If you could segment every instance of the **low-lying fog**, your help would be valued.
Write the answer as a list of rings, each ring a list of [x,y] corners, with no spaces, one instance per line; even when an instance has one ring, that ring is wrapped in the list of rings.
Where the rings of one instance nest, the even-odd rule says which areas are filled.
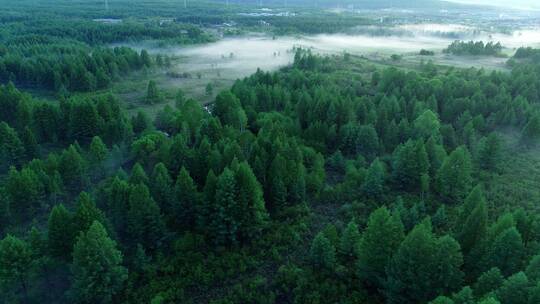
[[[495,68],[504,66],[505,58],[458,58],[448,55],[440,55],[440,51],[445,48],[453,41],[457,39],[501,42],[510,56],[513,49],[523,46],[540,46],[540,28],[525,28],[509,34],[481,31],[464,25],[454,24],[413,24],[384,29],[390,31],[383,36],[377,36],[365,34],[348,35],[340,34],[274,38],[265,36],[253,36],[233,38],[226,38],[217,42],[204,45],[185,47],[152,48],[149,44],[129,45],[135,48],[146,48],[152,53],[160,53],[178,57],[177,64],[170,70],[180,73],[188,72],[193,78],[197,74],[207,81],[230,81],[253,74],[258,68],[265,70],[274,70],[292,62],[294,55],[292,51],[294,47],[311,48],[315,53],[334,54],[346,52],[376,59],[387,58],[392,54],[405,54],[405,60],[410,57],[414,61],[422,60],[415,55],[422,49],[438,51],[439,55],[432,58],[442,64],[451,64],[455,61],[458,66],[475,66],[490,65]],[[170,81],[181,83],[184,79]]]

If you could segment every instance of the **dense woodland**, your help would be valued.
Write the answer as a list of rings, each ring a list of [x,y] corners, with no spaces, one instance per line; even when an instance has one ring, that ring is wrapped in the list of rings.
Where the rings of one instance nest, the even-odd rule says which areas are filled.
[[[259,71],[219,93],[208,109],[179,90],[173,107],[167,105],[154,117],[142,111],[130,116],[116,95],[98,90],[99,70],[112,81],[116,64],[119,73],[158,66],[158,57],[124,48],[109,49],[100,45],[118,38],[91,40],[48,32],[20,38],[2,35],[1,63],[20,60],[20,64],[0,65],[0,201],[0,303],[246,303],[531,304],[540,303],[540,215],[533,191],[518,184],[520,177],[500,184],[499,175],[508,168],[504,160],[517,154],[535,153],[540,143],[540,63],[534,59],[539,50],[521,48],[515,56],[511,71],[443,68],[427,63],[415,69],[375,66],[353,55],[320,56],[298,49],[292,65],[272,73]],[[59,94],[55,101],[44,101],[24,91],[29,84],[53,90],[85,91],[89,94]],[[160,103],[160,91],[152,80],[148,86],[147,103]],[[533,174],[536,163],[526,162],[523,175]],[[86,87],[78,72],[95,80],[95,85]]]
[[[503,47],[499,42],[495,43],[491,42],[485,43],[482,41],[472,41],[466,42],[457,40],[450,45],[443,52],[448,53],[455,55],[489,56],[493,56],[500,55]]]

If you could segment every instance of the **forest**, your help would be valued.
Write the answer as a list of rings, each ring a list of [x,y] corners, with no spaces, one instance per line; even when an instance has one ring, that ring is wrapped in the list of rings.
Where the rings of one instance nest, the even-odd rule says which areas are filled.
[[[14,18],[0,12],[0,151],[0,303],[143,303],[366,304],[540,304],[540,214],[539,210],[540,146],[540,48],[519,48],[508,71],[446,67],[429,62],[412,69],[372,63],[358,55],[344,54],[325,55],[297,47],[291,64],[272,72],[259,70],[222,91],[206,106],[177,88],[173,106],[164,103],[162,93],[153,80],[148,81],[146,104],[164,104],[154,116],[142,108],[131,112],[109,87],[136,72],[162,68],[162,56],[125,47],[109,47],[107,43],[150,38],[183,45],[207,42],[217,38],[198,25],[181,19],[167,25],[135,19],[116,27],[69,18],[48,22],[27,16]],[[499,53],[501,45],[456,42],[448,49],[455,54]],[[53,100],[45,99],[30,89],[37,88],[55,93]],[[293,21],[276,27],[285,32],[297,26]]]
[[[456,55],[468,55],[477,56],[481,55],[486,56],[495,56],[500,55],[503,48],[500,42],[495,43],[491,42],[485,43],[482,41],[472,41],[466,42],[458,40],[454,42],[445,49],[444,52]]]

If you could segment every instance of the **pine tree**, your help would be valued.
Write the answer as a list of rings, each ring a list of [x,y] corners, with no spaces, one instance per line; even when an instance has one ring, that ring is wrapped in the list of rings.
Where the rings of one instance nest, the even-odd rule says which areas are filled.
[[[181,231],[190,229],[195,226],[196,216],[196,211],[198,207],[200,199],[200,195],[194,182],[186,168],[182,167],[176,180],[175,187],[175,197],[172,208],[171,221],[172,225],[176,230]]]
[[[501,287],[504,281],[504,277],[498,268],[495,267],[485,272],[479,277],[474,285],[474,293],[477,297],[481,298],[483,296],[487,294],[495,291]]]
[[[535,114],[529,121],[525,127],[522,131],[521,138],[522,143],[526,144],[527,145],[535,145],[540,139],[540,114]]]
[[[63,152],[60,158],[59,169],[64,185],[70,190],[74,192],[77,192],[83,188],[87,181],[86,174],[86,165],[83,159],[80,154],[77,150],[73,144],[68,149]]]
[[[263,195],[262,187],[256,178],[251,168],[247,162],[243,162],[238,165],[234,172],[237,191],[236,190],[237,214],[237,220],[240,226],[239,229],[240,239],[247,241],[253,240],[260,235],[262,231],[267,225],[269,217],[266,210]]]
[[[455,304],[476,304],[475,298],[473,294],[473,290],[468,286],[464,286],[459,292],[453,294],[452,299],[453,300]]]
[[[529,287],[530,283],[526,275],[522,272],[518,272],[507,279],[503,284],[496,292],[497,299],[498,299],[504,304],[528,304],[529,292]]]
[[[40,149],[36,138],[33,131],[28,127],[25,127],[21,135],[21,140],[23,144],[27,159],[33,159],[39,157],[40,153]]]
[[[171,210],[173,199],[174,193],[173,186],[173,182],[168,171],[166,167],[163,163],[158,163],[154,168],[152,174],[151,185],[151,190],[152,196],[156,201],[162,210],[168,215]]]
[[[380,198],[383,193],[384,189],[385,177],[385,173],[383,165],[378,158],[373,161],[368,170],[363,184],[362,185],[362,192],[369,198],[375,199]]]
[[[99,163],[103,162],[106,158],[108,153],[108,149],[107,148],[99,136],[94,136],[91,142],[90,147],[90,153],[92,160],[98,163]]]
[[[424,145],[422,141],[415,142],[410,140],[406,143],[398,147],[393,155],[392,170],[392,176],[394,181],[398,187],[406,190],[420,192],[422,185],[422,176],[429,176],[429,159]]]
[[[398,214],[391,215],[385,206],[374,211],[369,217],[367,226],[362,235],[358,250],[358,276],[370,285],[380,288],[385,280],[385,270],[391,258],[404,238],[404,229]]]
[[[463,226],[457,226],[461,228],[461,230],[458,235],[458,239],[461,245],[461,247],[465,255],[469,253],[475,245],[481,243],[485,237],[487,232],[487,222],[488,218],[487,212],[487,208],[484,200],[480,200],[477,204],[478,204],[466,218],[466,220]]]
[[[7,235],[4,239],[0,241],[0,285],[6,288],[7,292],[9,286],[17,286],[17,290],[21,289],[25,299],[28,298],[28,278],[32,265],[32,254],[30,246],[25,242],[11,235]]]
[[[326,270],[332,270],[336,262],[335,247],[331,243],[322,233],[317,234],[312,243],[310,251],[310,258],[313,265],[317,268],[322,268]]]
[[[517,272],[521,267],[524,248],[521,236],[515,227],[511,227],[504,231],[497,236],[491,246],[488,257],[489,265],[499,268],[504,275],[507,276]]]
[[[462,146],[453,151],[445,160],[438,172],[437,179],[439,192],[443,199],[448,202],[459,202],[467,195],[470,189],[472,181],[471,173],[472,170],[470,156],[466,148]]]
[[[360,244],[361,236],[359,232],[358,227],[354,221],[350,221],[342,235],[340,240],[339,247],[339,253],[348,261],[352,261],[357,257],[358,253],[358,248]]]
[[[48,238],[47,242],[50,254],[54,257],[62,258],[68,261],[71,257],[71,253],[75,237],[73,218],[69,211],[61,204],[54,207],[51,212],[48,221]]]
[[[9,171],[5,189],[9,199],[10,205],[10,209],[13,215],[17,215],[20,219],[24,219],[32,215],[40,206],[44,198],[44,187],[37,174],[31,168],[25,168],[19,171],[12,167]]]
[[[158,248],[162,239],[165,235],[165,227],[159,207],[151,197],[148,188],[143,184],[136,184],[131,187],[129,198],[129,210],[127,215],[128,233],[133,245],[139,243],[149,250],[154,250]]]
[[[80,232],[84,232],[88,230],[88,229],[94,221],[99,221],[102,225],[106,225],[105,217],[102,211],[96,207],[95,203],[88,193],[82,192],[79,197],[76,203],[77,208],[73,217],[73,223],[75,231]]]
[[[535,255],[537,256],[533,256],[528,265],[526,268],[525,272],[527,276],[531,281],[536,282],[540,282],[540,255]]]
[[[133,166],[129,180],[129,183],[133,185],[141,184],[148,185],[149,180],[147,175],[145,171],[140,163],[137,163]]]
[[[4,188],[0,188],[0,234],[2,234],[4,230],[8,227],[11,222],[11,213],[9,203],[9,199],[7,194]]]
[[[148,84],[147,91],[146,99],[146,103],[151,104],[155,104],[159,103],[163,101],[163,98],[158,90],[157,86],[155,81],[151,80],[150,80]]]
[[[238,223],[234,219],[234,212],[236,212],[237,204],[235,200],[236,183],[232,172],[230,169],[226,168],[217,180],[215,196],[215,208],[211,216],[210,231],[217,245],[224,245],[235,244],[237,240]]]
[[[210,170],[207,175],[205,185],[203,191],[203,199],[197,214],[197,227],[199,231],[209,234],[213,230],[210,226],[213,220],[213,216],[212,215],[217,213],[217,207],[215,203],[215,199],[217,184],[218,179],[213,170]]]
[[[478,163],[480,167],[485,170],[492,170],[497,168],[499,164],[500,160],[501,148],[501,141],[499,137],[496,133],[491,133],[490,135],[482,140],[478,152]]]
[[[438,239],[431,233],[431,223],[424,221],[413,229],[404,240],[387,268],[386,296],[389,303],[417,303],[426,302],[440,294],[448,293],[460,286],[463,274],[459,271],[463,261],[458,243],[449,236]]]
[[[0,166],[4,167],[8,167],[14,165],[19,165],[23,161],[25,154],[24,146],[18,135],[16,131],[4,122],[0,122]]]
[[[425,110],[414,122],[414,131],[417,138],[421,138],[425,140],[431,137],[438,139],[440,138],[440,121],[436,114],[430,110]]]
[[[122,254],[116,247],[116,243],[108,237],[105,228],[97,221],[92,224],[87,232],[81,234],[73,248],[73,262],[72,267],[73,281],[71,289],[73,300],[77,303],[115,303],[114,296],[120,292],[127,277],[127,271],[122,265]]]
[[[117,234],[121,237],[127,235],[127,217],[126,210],[129,210],[129,198],[131,190],[129,184],[115,176],[107,190],[107,208],[106,212],[111,220]]]

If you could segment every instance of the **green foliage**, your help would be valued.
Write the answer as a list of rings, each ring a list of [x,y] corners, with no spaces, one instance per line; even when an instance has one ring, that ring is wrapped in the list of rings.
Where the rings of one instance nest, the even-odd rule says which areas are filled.
[[[471,175],[472,171],[470,155],[465,147],[460,147],[455,150],[446,158],[438,172],[437,176],[438,186],[438,190],[443,199],[446,201],[455,203],[460,201],[465,198],[471,187],[472,179]]]
[[[354,221],[351,221],[347,226],[342,235],[339,244],[338,251],[341,255],[345,257],[346,260],[352,260],[356,258],[358,254],[361,237],[359,232],[358,227]]]
[[[521,236],[517,229],[512,227],[505,230],[495,237],[488,256],[489,264],[500,269],[503,274],[507,276],[517,272],[522,265],[522,260],[524,252],[524,247]]]
[[[0,241],[0,287],[4,292],[8,293],[11,286],[15,286],[15,292],[21,292],[25,298],[28,297],[28,284],[29,276],[32,265],[32,254],[30,246],[25,242],[11,235],[8,235]]]
[[[57,205],[52,210],[48,220],[48,234],[47,232],[48,239],[47,241],[49,253],[53,256],[69,260],[71,257],[71,253],[76,234],[74,231],[75,225],[73,221],[73,217],[67,209],[62,205]]]
[[[158,90],[156,82],[152,80],[150,80],[147,87],[147,93],[145,98],[145,102],[149,104],[155,104],[160,103],[164,100],[162,95]]]
[[[448,236],[437,238],[432,234],[430,223],[424,221],[413,229],[406,237],[393,257],[387,269],[386,297],[389,303],[412,303],[425,302],[435,297],[439,294],[444,294],[452,291],[460,286],[463,275],[460,269],[463,261],[459,245],[455,240]]]
[[[114,296],[118,294],[122,288],[124,282],[127,278],[127,271],[122,265],[122,254],[116,247],[116,243],[108,237],[105,228],[97,221],[92,224],[87,232],[81,234],[74,246],[73,251],[73,262],[72,266],[73,282],[70,292],[75,303],[114,303]]]
[[[422,176],[428,176],[428,171],[430,166],[428,156],[422,141],[415,141],[409,140],[404,144],[399,146],[395,151],[393,155],[392,170],[392,176],[395,184],[399,187],[409,191],[417,191],[422,190]]]
[[[310,260],[314,267],[320,268],[328,270],[332,270],[336,262],[336,249],[326,237],[321,233],[317,234],[312,243],[310,251]]]
[[[481,297],[487,294],[495,291],[499,289],[502,285],[504,281],[504,277],[498,268],[495,267],[485,272],[479,277],[474,285],[474,293],[477,297]]]
[[[98,163],[103,162],[106,158],[108,153],[108,149],[107,148],[99,136],[95,136],[92,140],[90,146],[90,153],[93,160]]]
[[[522,272],[518,272],[508,278],[496,292],[497,299],[501,301],[501,303],[516,304],[527,304],[529,296],[529,287],[530,283],[526,275]]]
[[[389,262],[398,248],[404,237],[404,228],[399,215],[395,214],[391,215],[389,211],[384,207],[382,207],[373,212],[369,217],[367,226],[362,235],[358,250],[358,276],[369,284],[381,288],[385,279],[385,272]]]
[[[379,159],[375,159],[370,166],[367,172],[366,177],[362,186],[362,190],[365,195],[370,198],[376,199],[380,197],[384,193],[385,181],[385,170],[382,163]]]

